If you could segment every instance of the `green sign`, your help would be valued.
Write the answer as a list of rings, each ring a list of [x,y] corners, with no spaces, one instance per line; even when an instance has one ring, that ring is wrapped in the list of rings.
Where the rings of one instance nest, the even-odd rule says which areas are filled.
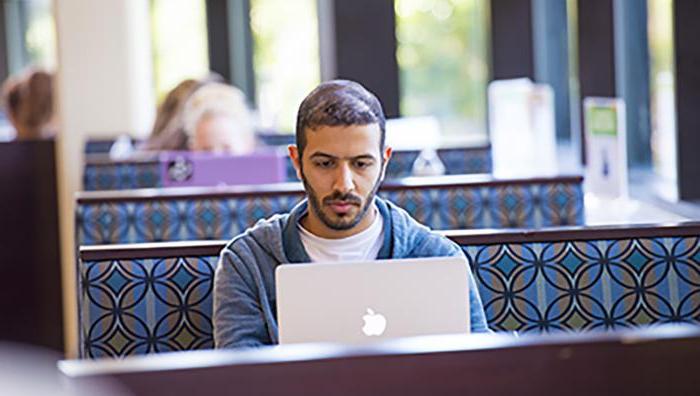
[[[598,135],[617,136],[617,109],[613,106],[591,106],[588,110],[588,115],[587,119],[590,133],[593,135]]]

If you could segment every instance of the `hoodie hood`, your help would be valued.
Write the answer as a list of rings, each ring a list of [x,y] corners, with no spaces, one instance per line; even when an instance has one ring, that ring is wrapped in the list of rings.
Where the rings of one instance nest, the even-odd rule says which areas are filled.
[[[261,220],[244,234],[252,238],[267,253],[279,263],[303,263],[311,261],[301,241],[297,225],[299,221],[308,211],[308,202],[305,198],[299,203],[287,214],[279,214],[265,220]],[[376,259],[403,258],[410,257],[414,247],[421,245],[424,239],[430,235],[430,229],[412,219],[407,212],[388,201],[375,197],[374,203],[385,224],[383,235],[384,241]]]

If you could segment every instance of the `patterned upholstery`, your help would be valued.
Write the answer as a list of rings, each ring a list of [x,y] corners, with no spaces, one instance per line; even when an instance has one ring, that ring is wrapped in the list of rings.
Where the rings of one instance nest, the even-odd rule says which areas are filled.
[[[135,201],[105,202],[94,204],[79,204],[77,210],[77,245],[129,243],[213,239],[229,239],[245,230],[259,219],[268,217],[276,213],[287,212],[302,198],[302,194],[267,197],[254,196],[214,199],[157,199],[146,201]]]
[[[681,322],[700,322],[700,248],[697,237],[678,237],[674,238],[657,238],[539,243],[508,244],[463,247],[475,271],[490,327],[494,330],[516,330],[522,332],[549,332],[567,330],[606,330],[658,323]]]
[[[83,190],[88,191],[115,190],[162,187],[158,162],[155,160],[151,162],[115,162],[87,163],[84,170],[83,181]],[[438,154],[446,168],[446,173],[450,175],[463,174],[490,173],[492,169],[489,146],[477,148],[455,148],[438,150]],[[388,165],[386,178],[393,179],[411,176],[413,162],[420,153],[417,151],[396,151]],[[288,181],[298,181],[294,168],[289,157],[286,163],[286,173]]]
[[[488,173],[492,173],[492,163],[490,146],[479,149],[467,150],[458,148],[444,149],[438,150],[438,155],[445,167],[446,174],[450,175],[457,174]]]
[[[291,209],[303,196],[300,189],[299,194],[258,196],[254,193],[244,196],[212,198],[198,198],[192,195],[184,198],[87,202],[80,200],[77,210],[77,245],[85,245],[211,239],[230,239],[260,219]],[[464,184],[433,187],[388,189],[379,193],[407,210],[420,222],[434,229],[491,228],[534,228],[562,225],[579,225],[583,223],[583,196],[581,182],[552,179],[546,182],[536,181],[529,183],[505,184]]]
[[[697,235],[679,237],[614,239],[535,243],[521,243],[463,246],[475,276],[484,304],[489,325],[495,331],[541,332],[607,330],[672,322],[700,323],[700,248]],[[109,259],[80,262],[80,330],[81,356],[92,358],[106,356],[119,357],[127,355],[212,347],[212,287],[213,271],[221,245],[211,247],[211,253],[201,256],[153,259]]]
[[[482,148],[461,148],[439,149],[437,153],[442,162],[445,167],[445,173],[449,175],[464,174],[491,173],[492,168],[490,147],[487,146]],[[414,162],[419,155],[419,151],[394,151],[387,167],[387,178],[401,178],[411,176]]]
[[[84,150],[84,154],[105,154],[109,153],[111,147],[114,142],[114,139],[100,140],[90,139],[85,143]]]
[[[79,267],[80,280],[79,309],[80,325],[80,356],[96,358],[107,356],[113,357],[158,352],[213,348],[212,322],[212,282],[217,256],[205,256],[134,260],[108,260],[84,263]]]
[[[151,161],[149,162],[117,162],[109,164],[86,164],[83,177],[83,189],[87,191],[108,190],[117,190],[161,187],[160,168],[158,161]]]

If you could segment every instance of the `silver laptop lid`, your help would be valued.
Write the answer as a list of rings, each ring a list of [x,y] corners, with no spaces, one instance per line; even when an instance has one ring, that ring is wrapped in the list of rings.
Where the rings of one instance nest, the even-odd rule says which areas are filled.
[[[379,260],[367,262],[338,263],[289,264],[279,266],[276,271],[277,312],[280,344],[308,342],[337,342],[362,343],[389,338],[424,335],[469,332],[469,304],[467,272],[468,264],[461,256],[415,259]]]

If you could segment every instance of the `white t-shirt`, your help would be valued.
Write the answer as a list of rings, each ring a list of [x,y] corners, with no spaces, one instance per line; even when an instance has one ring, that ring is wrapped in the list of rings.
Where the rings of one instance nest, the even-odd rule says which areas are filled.
[[[383,231],[384,223],[381,214],[376,213],[375,219],[369,228],[359,233],[346,238],[336,239],[329,239],[318,237],[307,230],[299,224],[300,238],[312,262],[354,261],[375,260],[382,246],[383,242]]]

